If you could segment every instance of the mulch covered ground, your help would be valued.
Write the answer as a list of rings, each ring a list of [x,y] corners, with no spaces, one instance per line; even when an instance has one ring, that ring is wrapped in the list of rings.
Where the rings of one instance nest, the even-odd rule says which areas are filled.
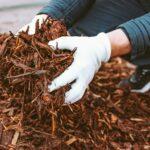
[[[69,85],[51,93],[49,93],[47,88],[51,81],[65,70],[71,63],[73,59],[73,54],[67,51],[62,51],[58,50],[54,51],[47,45],[48,41],[66,34],[66,29],[61,22],[54,20],[47,20],[40,30],[37,23],[36,35],[28,36],[27,32],[23,32],[17,37],[12,34],[1,34],[0,37],[0,150],[31,150],[71,149],[84,150],[98,149],[103,150],[108,149],[129,149],[127,150],[133,149],[137,150],[143,149],[147,150],[150,149],[150,92],[143,94],[130,93],[129,89],[118,89],[117,86],[120,80],[128,76],[133,72],[133,68],[129,67],[128,63],[118,58],[102,66],[101,70],[97,73],[81,101],[71,105],[63,105],[64,99],[64,93],[71,87]]]

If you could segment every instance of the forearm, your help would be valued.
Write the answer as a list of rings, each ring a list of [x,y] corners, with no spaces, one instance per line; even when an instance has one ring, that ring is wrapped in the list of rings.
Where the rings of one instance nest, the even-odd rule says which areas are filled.
[[[131,58],[132,60],[138,57],[147,54],[145,53],[150,53],[150,17],[150,13],[145,14],[145,15],[135,19],[133,19],[119,26],[118,29],[115,30],[109,33],[108,33],[110,40],[112,48],[112,57],[117,56],[119,56],[127,54],[131,52]]]
[[[117,29],[111,32],[107,33],[111,44],[111,57],[115,57],[120,56],[127,54],[131,52],[131,45],[129,40],[125,33],[120,29]]]
[[[124,34],[125,33],[129,40],[132,48],[131,53],[131,60],[133,60],[137,58],[145,55],[146,54],[150,55],[150,13],[148,13],[142,16],[131,20],[118,26],[118,28],[123,30]]]

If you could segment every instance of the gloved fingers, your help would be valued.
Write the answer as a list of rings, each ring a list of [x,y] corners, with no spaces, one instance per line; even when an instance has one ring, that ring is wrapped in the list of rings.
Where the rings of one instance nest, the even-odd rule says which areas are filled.
[[[29,26],[28,24],[24,26],[14,35],[19,35],[20,32],[25,31],[23,32],[27,31],[27,30]]]
[[[19,35],[19,33],[24,31],[25,33],[29,27],[29,29],[28,34],[31,35],[35,34],[35,25],[32,25],[28,24],[26,25],[19,30],[15,35]]]
[[[31,22],[32,24],[36,24],[38,22],[39,23],[39,27],[41,27],[42,23],[48,18],[48,15],[44,14],[40,15],[37,15],[33,18]]]
[[[35,31],[36,25],[32,23],[28,26],[29,28],[28,34],[31,35],[35,34]]]
[[[75,68],[73,64],[69,67],[68,67],[66,71],[52,81],[52,82],[48,87],[49,91],[51,92],[55,90],[61,88],[59,87],[65,86],[65,85],[70,83],[74,80],[76,79],[77,75],[77,71],[76,66]]]
[[[42,19],[38,19],[39,23],[39,24],[40,29],[44,21],[44,18],[40,18]]]
[[[83,80],[79,78],[79,80],[78,78],[74,84],[72,84],[70,91],[67,92],[65,96],[65,102],[66,104],[73,103],[79,100],[83,97],[84,94],[86,89],[86,85],[84,84]]]
[[[94,76],[94,73],[91,69],[88,73],[87,71],[85,75],[85,73],[80,73],[80,76],[79,74],[78,78],[74,84],[72,84],[71,89],[71,90],[67,92],[65,96],[66,96],[65,98],[65,102],[66,104],[71,103],[73,103],[81,99],[83,96],[85,92],[88,85],[92,80]]]
[[[71,51],[73,51],[75,47],[76,47],[74,43],[77,42],[74,40],[77,40],[73,37],[61,37],[57,39],[49,42],[48,45],[53,47],[55,49],[59,48],[60,49],[67,49]]]
[[[42,18],[40,19],[38,19],[30,23],[30,25],[28,25],[25,31],[26,31],[29,26],[29,29],[28,34],[31,35],[35,34],[36,26],[36,22],[40,23],[39,24],[39,28],[41,28],[42,24],[44,21],[44,19]]]

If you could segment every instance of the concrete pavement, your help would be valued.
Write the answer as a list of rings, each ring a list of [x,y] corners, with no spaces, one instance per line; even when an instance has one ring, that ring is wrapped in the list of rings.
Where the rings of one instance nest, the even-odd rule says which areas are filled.
[[[6,7],[12,6],[24,4],[38,3],[45,3],[49,1],[47,0],[0,0],[0,7],[4,7],[8,6]]]
[[[49,1],[47,0],[13,0],[0,0],[0,8],[3,8],[1,9],[0,10],[0,33],[8,32],[11,31],[15,33],[24,25],[30,22],[31,20],[38,12],[43,6],[45,4]],[[35,5],[32,5],[33,4]]]

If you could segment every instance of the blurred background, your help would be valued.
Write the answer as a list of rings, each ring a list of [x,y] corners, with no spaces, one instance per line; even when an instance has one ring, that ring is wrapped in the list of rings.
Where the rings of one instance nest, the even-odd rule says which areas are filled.
[[[49,0],[0,0],[0,33],[8,33],[9,31],[13,31],[11,32],[15,33],[24,25],[30,22],[31,20],[38,12]]]

